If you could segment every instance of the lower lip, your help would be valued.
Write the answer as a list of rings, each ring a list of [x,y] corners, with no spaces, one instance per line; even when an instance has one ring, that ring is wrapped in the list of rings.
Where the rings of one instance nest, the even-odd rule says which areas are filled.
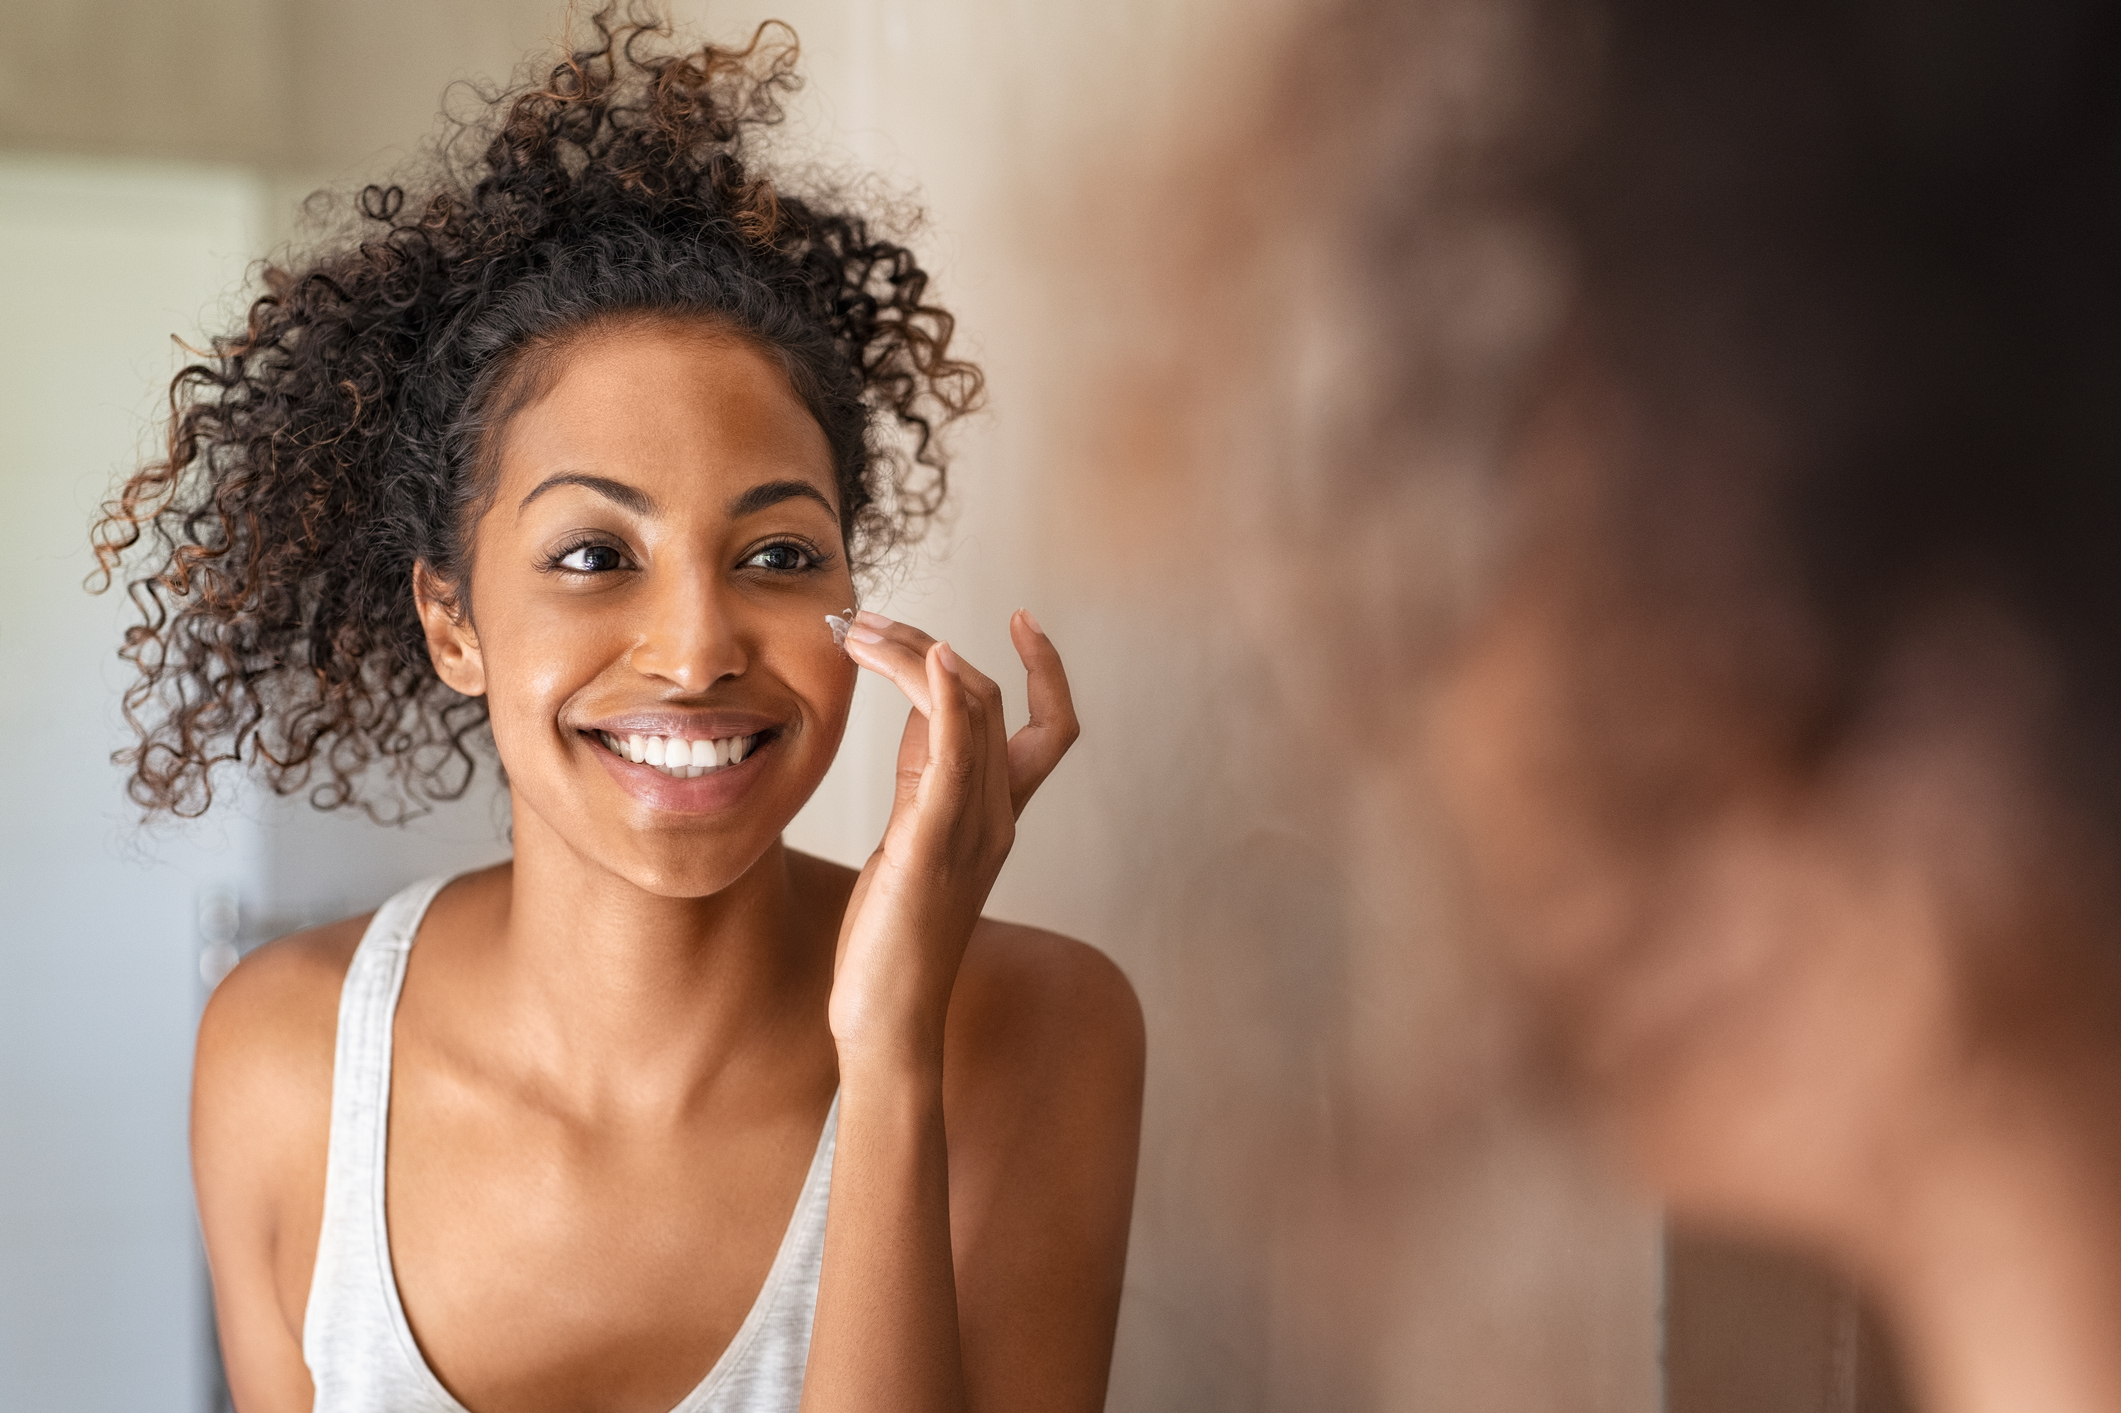
[[[779,745],[781,738],[777,735],[759,744],[737,765],[723,767],[697,777],[675,778],[647,764],[629,761],[592,740],[584,740],[616,782],[632,796],[650,808],[674,813],[709,814],[726,810],[738,804],[763,771],[757,763]]]

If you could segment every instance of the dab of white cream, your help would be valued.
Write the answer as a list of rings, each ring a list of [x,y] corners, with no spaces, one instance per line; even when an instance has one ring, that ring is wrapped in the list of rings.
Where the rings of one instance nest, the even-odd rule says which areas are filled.
[[[851,607],[841,615],[825,615],[824,620],[830,629],[835,646],[843,647],[858,610]]]

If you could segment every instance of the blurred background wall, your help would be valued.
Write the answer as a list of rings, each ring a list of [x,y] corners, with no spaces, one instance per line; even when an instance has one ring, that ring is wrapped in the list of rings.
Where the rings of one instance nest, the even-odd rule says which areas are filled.
[[[1097,228],[1110,210],[1168,199],[1133,158],[1187,115],[1190,92],[1243,74],[1298,0],[816,0],[685,4],[677,17],[721,40],[778,16],[800,31],[809,81],[781,148],[828,174],[872,170],[927,212],[920,246],[992,387],[992,410],[958,440],[959,515],[884,593],[884,610],[946,635],[990,671],[1007,664],[1006,613],[1031,605],[1067,654],[1087,732],[1029,814],[992,910],[1091,939],[1128,969],[1147,1009],[1152,1052],[1137,1216],[1110,1405],[1115,1410],[1551,1409],[1643,1413],[1660,1406],[1661,1239],[1655,1218],[1612,1184],[1514,1061],[1509,1010],[1467,953],[1435,855],[1398,844],[1430,824],[1394,814],[1393,791],[1330,790],[1304,763],[1310,726],[1271,686],[1270,646],[1250,642],[1131,525],[1160,489],[1084,464],[1102,446],[1084,375],[1142,332],[1125,278],[1097,270]],[[0,572],[0,659],[15,750],[0,771],[1,825],[0,1020],[0,1409],[211,1408],[217,1397],[183,1146],[189,1035],[218,947],[369,907],[410,878],[500,857],[506,818],[488,795],[396,831],[255,798],[205,827],[144,836],[132,828],[106,753],[117,740],[119,601],[84,596],[85,528],[102,493],[148,444],[176,333],[195,339],[235,307],[247,260],[299,234],[301,197],[388,170],[426,139],[452,82],[499,79],[563,32],[555,0],[0,0],[0,520],[18,533]],[[840,764],[790,834],[798,845],[855,863],[878,837],[901,708],[865,685]],[[1156,426],[1120,430],[1154,452]]]

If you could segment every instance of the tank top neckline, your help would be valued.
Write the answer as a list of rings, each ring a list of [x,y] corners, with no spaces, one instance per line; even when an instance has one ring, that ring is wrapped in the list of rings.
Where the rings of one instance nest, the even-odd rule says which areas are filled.
[[[331,1235],[336,1195],[363,1208],[372,1223],[374,1279],[380,1284],[391,1332],[426,1404],[442,1413],[469,1413],[434,1373],[417,1343],[404,1310],[389,1242],[386,1207],[387,1142],[394,1020],[413,941],[432,901],[455,876],[447,875],[418,882],[387,901],[374,915],[356,950],[342,998],[336,1061],[324,1225],[304,1317],[304,1361],[317,1370],[311,1349],[325,1279],[324,1246]],[[836,1091],[775,1258],[740,1327],[699,1382],[668,1413],[710,1413],[710,1401],[733,1379],[756,1382],[760,1373],[743,1367],[756,1344],[785,1343],[790,1330],[768,1328],[800,1322],[800,1343],[806,1351],[822,1254],[823,1219],[833,1163],[839,1102]],[[341,1172],[357,1164],[342,1162],[341,1121],[350,1117],[369,1130],[367,1173]],[[364,1079],[374,1103],[364,1115],[341,1103],[341,1078]],[[382,964],[383,975],[370,977],[372,1006],[356,1006],[355,973],[365,955]],[[357,1198],[343,1179],[357,1176],[368,1190]],[[784,1296],[805,1296],[798,1311]],[[365,1054],[348,1055],[350,1037]],[[807,1282],[807,1291],[790,1291],[791,1282]],[[317,1413],[325,1413],[321,1387]]]

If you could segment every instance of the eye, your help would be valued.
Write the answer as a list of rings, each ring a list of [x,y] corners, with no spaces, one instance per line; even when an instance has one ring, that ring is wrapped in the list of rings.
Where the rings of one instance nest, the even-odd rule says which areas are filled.
[[[777,573],[797,573],[816,566],[817,558],[803,546],[787,541],[766,546],[754,553],[744,561],[744,566],[758,568]]]
[[[601,574],[625,567],[625,557],[617,547],[604,543],[592,542],[576,546],[564,552],[553,561],[554,567],[582,574]]]

